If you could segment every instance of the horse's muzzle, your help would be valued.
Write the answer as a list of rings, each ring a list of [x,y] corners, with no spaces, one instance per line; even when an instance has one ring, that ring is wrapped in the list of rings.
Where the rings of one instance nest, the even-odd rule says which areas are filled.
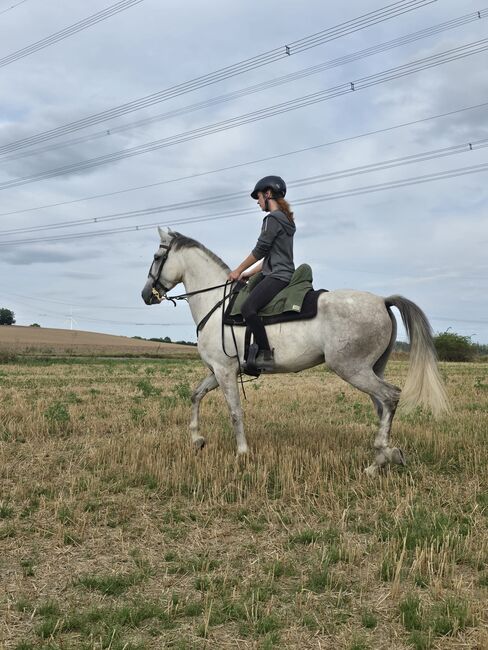
[[[150,305],[157,304],[161,303],[164,299],[164,295],[161,295],[149,282],[143,289],[141,293],[143,299],[146,305]]]

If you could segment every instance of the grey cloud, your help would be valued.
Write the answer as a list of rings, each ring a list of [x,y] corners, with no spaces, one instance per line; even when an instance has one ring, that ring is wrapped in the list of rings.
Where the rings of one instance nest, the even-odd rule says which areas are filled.
[[[98,257],[98,253],[92,252],[90,253],[74,248],[67,251],[44,249],[36,247],[27,248],[23,247],[12,247],[14,248],[1,250],[1,261],[16,266],[30,266],[36,264],[50,264],[67,263],[91,258]],[[64,275],[69,275],[65,272]]]
[[[101,273],[79,272],[65,272],[63,276],[70,278],[84,280],[97,280],[103,277]]]

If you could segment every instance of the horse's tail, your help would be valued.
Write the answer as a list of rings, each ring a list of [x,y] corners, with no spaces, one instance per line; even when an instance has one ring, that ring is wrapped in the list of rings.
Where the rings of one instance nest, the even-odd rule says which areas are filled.
[[[432,329],[426,316],[420,308],[413,302],[401,296],[396,295],[385,298],[385,303],[388,308],[394,306],[399,310],[410,342],[410,363],[405,385],[402,391],[401,399],[402,405],[408,409],[420,404],[430,407],[434,415],[438,415],[443,412],[449,410],[449,400],[437,366],[437,357],[432,336]]]

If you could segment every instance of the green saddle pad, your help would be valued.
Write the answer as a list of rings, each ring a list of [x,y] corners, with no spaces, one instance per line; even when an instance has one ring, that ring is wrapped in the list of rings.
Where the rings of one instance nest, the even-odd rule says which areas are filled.
[[[259,313],[260,316],[265,317],[278,315],[288,311],[300,312],[302,307],[305,296],[309,291],[313,289],[312,284],[313,280],[311,267],[307,264],[301,264],[295,271],[289,284],[274,297]],[[243,304],[253,289],[262,277],[262,273],[258,273],[250,278],[247,284],[237,295],[229,315],[234,316],[241,315],[241,309]]]

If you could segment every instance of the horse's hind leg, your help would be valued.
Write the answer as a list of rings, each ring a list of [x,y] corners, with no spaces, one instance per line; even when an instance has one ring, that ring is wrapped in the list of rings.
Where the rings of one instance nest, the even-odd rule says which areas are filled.
[[[213,373],[211,373],[198,385],[191,397],[192,405],[192,414],[190,424],[190,430],[193,444],[197,452],[205,446],[205,438],[199,434],[199,412],[200,402],[206,394],[219,386],[217,380]]]
[[[393,419],[400,396],[400,389],[377,376],[373,370],[369,369],[348,377],[343,377],[351,384],[369,395],[372,399],[380,419],[379,428],[374,441],[375,457],[375,462],[365,470],[367,474],[372,475],[376,474],[378,470],[390,463],[405,465],[404,453],[398,447],[390,447],[390,433]]]

